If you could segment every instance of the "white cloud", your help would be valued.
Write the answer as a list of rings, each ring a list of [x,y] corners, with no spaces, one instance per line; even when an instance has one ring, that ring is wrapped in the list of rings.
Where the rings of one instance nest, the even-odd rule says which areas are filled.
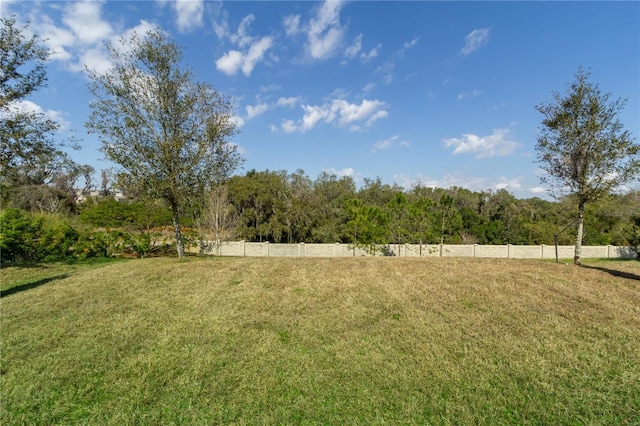
[[[236,33],[229,36],[232,42],[240,47],[245,47],[251,44],[253,38],[247,34],[247,32],[251,24],[255,19],[254,14],[249,14],[243,18],[237,29]]]
[[[465,56],[477,50],[481,47],[487,44],[489,37],[490,28],[485,28],[481,29],[475,29],[465,37],[465,45],[460,52]]]
[[[242,127],[245,123],[244,119],[239,116],[235,115],[234,114],[231,118],[231,120],[236,126],[238,128]]]
[[[214,8],[214,19],[212,25],[217,37],[221,40],[226,37],[230,37],[230,33],[228,21],[228,12],[222,8],[221,3],[213,3],[214,5],[218,4]]]
[[[203,23],[203,10],[204,12],[203,0],[176,0],[174,6],[176,13],[176,22],[179,32],[189,32],[196,28],[202,27]]]
[[[344,4],[343,0],[326,0],[320,7],[316,9],[316,14],[309,23],[307,35],[308,39],[308,51],[313,59],[325,59],[331,56],[341,43],[345,29],[340,25],[339,14],[341,9]]]
[[[129,39],[135,33],[142,35],[146,34],[148,32],[157,28],[155,25],[145,20],[141,20],[139,24],[134,27],[128,29],[123,32],[121,36],[125,39]],[[115,34],[112,38],[113,41],[119,37]]]
[[[418,186],[430,188],[447,188],[456,187],[468,189],[472,191],[476,191],[497,190],[504,189],[510,192],[522,192],[522,186],[520,182],[520,178],[492,177],[479,177],[467,176],[459,173],[447,174],[443,177],[439,179],[419,175],[412,177],[401,173],[393,175],[394,181],[406,189],[411,189]]]
[[[95,1],[82,1],[84,2],[69,3],[61,8],[61,25],[56,25],[48,15],[41,14],[32,16],[32,28],[44,41],[45,46],[52,50],[51,60],[60,61],[71,71],[76,72],[82,71],[86,68],[102,73],[110,69],[111,65],[105,43],[106,41],[115,42],[122,36],[126,38],[130,37],[134,31],[142,35],[155,26],[143,20],[136,26],[117,33],[109,23],[102,18],[102,7],[105,2]]]
[[[387,149],[391,148],[395,146],[406,147],[410,147],[411,143],[405,140],[400,140],[399,135],[395,135],[391,137],[377,142],[376,142],[371,150],[372,154],[378,151]]]
[[[389,61],[377,67],[374,73],[376,74],[380,74],[382,79],[384,83],[389,84],[393,81],[393,73],[395,66],[394,62]]]
[[[296,131],[298,129],[297,128],[293,120],[285,120],[287,121],[283,121],[281,128],[286,133],[292,133]]]
[[[485,158],[499,156],[507,156],[511,154],[521,145],[516,142],[509,139],[509,129],[494,129],[493,134],[483,137],[471,134],[465,134],[460,138],[451,138],[443,140],[444,144],[446,148],[454,147],[452,154],[457,154],[476,153],[476,158]]]
[[[369,126],[374,122],[380,119],[385,118],[388,116],[388,112],[385,110],[381,110],[376,112],[372,115],[369,118],[366,123],[366,126]]]
[[[37,104],[28,100],[18,100],[9,104],[8,108],[10,113],[33,113],[44,116],[44,118],[48,119],[58,124],[61,131],[69,128],[70,123],[63,118],[63,112],[52,110],[45,110]]]
[[[363,100],[360,104],[350,103],[343,99],[333,99],[321,105],[300,105],[304,112],[303,117],[296,122],[292,120],[283,121],[281,128],[283,132],[288,133],[296,131],[305,132],[315,127],[319,122],[323,121],[328,124],[336,124],[340,127],[348,127],[352,130],[356,130],[360,128],[357,123],[365,122],[365,126],[369,126],[379,119],[384,118],[388,116],[388,112],[383,109],[385,106],[384,102],[377,100]]]
[[[290,15],[285,17],[283,21],[283,25],[285,29],[286,36],[291,36],[297,34],[301,32],[300,25],[300,15]]]
[[[545,187],[539,186],[535,186],[537,187],[533,187],[529,188],[529,192],[535,194],[543,194],[547,192],[547,190]]]
[[[108,55],[102,46],[97,46],[85,50],[79,54],[78,62],[70,65],[70,70],[79,72],[83,71],[84,67],[101,74],[110,70],[112,66]]]
[[[394,53],[393,56],[399,58],[404,58],[406,51],[410,49],[416,45],[419,40],[419,36],[409,41],[404,43],[402,48]]]
[[[420,38],[414,38],[414,39],[408,42],[404,43],[403,48],[403,50],[406,50],[416,45],[419,39]]]
[[[362,92],[366,94],[367,93],[375,88],[377,85],[376,83],[370,82],[363,87]]]
[[[228,75],[235,75],[240,69],[245,76],[249,76],[259,61],[263,59],[265,52],[272,46],[273,40],[270,36],[266,36],[256,42],[254,42],[246,53],[235,50],[231,50],[225,54],[215,62],[217,69]]]
[[[363,52],[362,54],[361,52],[360,58],[363,63],[365,63],[378,56],[379,52],[380,47],[381,49],[381,44],[378,44],[376,48],[371,49],[368,53]]]
[[[72,3],[67,6],[62,20],[75,35],[75,42],[79,44],[93,44],[101,42],[108,38],[113,32],[111,25],[106,21],[102,20],[101,15],[103,2],[87,1]]]
[[[352,58],[356,56],[360,51],[362,47],[362,39],[363,35],[359,34],[354,41],[352,45],[351,45],[345,50],[345,54],[348,58]]]
[[[214,24],[214,28],[219,38],[228,37],[232,43],[245,50],[231,50],[227,52],[215,62],[217,69],[228,75],[234,75],[241,70],[245,76],[249,76],[252,72],[258,62],[262,61],[266,53],[273,46],[273,38],[270,36],[265,36],[256,41],[256,39],[248,34],[250,24],[256,19],[252,13],[243,18],[237,30],[234,34],[229,34],[226,17],[222,24],[218,23]]]
[[[482,94],[482,91],[476,90],[475,89],[471,92],[461,92],[457,97],[458,101],[459,100],[467,99],[479,96]]]
[[[375,153],[375,152],[389,148],[391,146],[392,142],[392,141],[388,139],[386,140],[382,140],[375,143],[374,146],[371,151]]]
[[[280,85],[274,84],[269,84],[271,85],[263,86],[262,86],[259,88],[260,92],[265,93],[277,91],[281,89],[282,88]]]
[[[300,97],[280,97],[276,102],[271,104],[264,102],[259,103],[255,106],[247,105],[245,109],[247,113],[247,120],[250,120],[272,109],[279,107],[293,107],[300,101]],[[272,129],[273,132],[273,126]]]
[[[362,120],[366,118],[370,120],[375,117],[372,122],[380,118],[386,117],[387,112],[379,109],[385,104],[383,102],[376,100],[371,101],[364,99],[360,105],[351,104],[344,100],[334,100],[331,109],[340,115],[339,125],[342,127],[353,122]]]
[[[340,10],[345,3],[339,0],[326,0],[316,11],[316,15],[309,23],[308,41],[309,43],[309,51],[314,59],[324,59],[330,56],[337,47],[341,43],[344,30],[340,24]]]
[[[493,184],[493,189],[499,190],[504,189],[510,191],[518,191],[522,189],[522,186],[520,182],[520,179],[516,178],[510,179],[503,177],[501,177],[498,182]]]
[[[244,61],[244,56],[241,51],[231,50],[225,54],[215,62],[217,69],[229,75],[234,75],[241,68]]]
[[[338,177],[353,176],[354,174],[354,169],[350,167],[344,168],[339,170],[333,167],[329,167],[331,168],[326,168],[321,171],[323,171],[331,175],[334,175]]]
[[[257,63],[263,58],[266,51],[271,47],[273,43],[273,39],[269,36],[265,36],[257,42],[253,43],[249,49],[248,53],[244,56],[244,62],[242,66],[242,70],[245,75],[249,76]]]
[[[245,109],[246,109],[247,113],[247,119],[250,120],[262,114],[270,109],[269,105],[265,103],[260,103],[262,104],[258,104],[255,106],[247,105]]]
[[[296,105],[300,100],[300,97],[287,97],[289,98],[280,97],[276,103],[276,106],[283,106],[292,107]]]
[[[41,23],[36,23],[35,27],[43,40],[44,40],[44,45],[53,52],[49,58],[53,60],[68,61],[73,58],[73,54],[71,53],[69,48],[73,46],[75,41],[75,36],[70,30],[62,28],[56,27],[51,19],[43,15]]]
[[[346,2],[343,0],[325,0],[318,6],[313,9],[312,15],[308,22],[303,23],[299,14],[289,15],[284,18],[282,23],[286,36],[290,37],[302,34],[306,37],[305,50],[308,59],[313,60],[324,60],[334,55],[337,50],[343,46],[343,41],[346,30],[340,23],[340,11]],[[360,33],[356,38],[352,44],[343,51],[344,55],[348,58],[353,58],[360,52],[362,44],[362,36]]]
[[[315,126],[317,122],[323,119],[328,122],[330,122],[334,119],[330,117],[331,111],[324,106],[317,106],[303,105],[302,107],[305,113],[302,119],[302,131],[307,131],[311,129]]]

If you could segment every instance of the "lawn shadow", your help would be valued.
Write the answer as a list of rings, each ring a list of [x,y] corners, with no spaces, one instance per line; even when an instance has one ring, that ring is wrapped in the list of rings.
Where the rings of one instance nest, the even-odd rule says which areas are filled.
[[[632,280],[640,281],[640,276],[632,273],[612,269],[601,267],[595,266],[583,265],[581,266],[590,269],[598,270],[610,274],[614,276]]]
[[[0,299],[10,295],[17,293],[35,288],[48,283],[54,281],[66,278],[70,275],[67,274],[63,274],[41,279],[36,281],[23,284],[10,288],[0,293]]]

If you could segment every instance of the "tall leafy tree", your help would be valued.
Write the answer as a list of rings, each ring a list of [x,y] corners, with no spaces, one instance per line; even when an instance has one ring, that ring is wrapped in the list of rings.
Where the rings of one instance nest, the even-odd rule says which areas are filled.
[[[352,199],[346,203],[345,208],[349,218],[347,225],[353,237],[353,255],[355,256],[356,247],[360,247],[371,254],[381,250],[380,245],[388,243],[388,216],[378,207],[365,204],[358,199]]]
[[[70,160],[63,149],[66,142],[58,137],[59,124],[49,119],[42,113],[36,112],[26,106],[25,102],[28,97],[47,85],[47,76],[45,64],[50,54],[49,50],[41,46],[41,40],[35,35],[27,36],[27,27],[18,26],[14,17],[0,19],[0,164],[2,171],[0,182],[3,203],[26,209],[35,209],[49,205],[71,204],[75,195],[74,186],[79,176],[93,174],[93,169],[89,166],[81,166]]]
[[[346,202],[356,196],[356,189],[354,180],[349,176],[344,176],[339,178],[335,175],[322,172],[318,177],[313,184],[313,193],[311,204],[313,211],[313,222],[311,232],[313,242],[346,242],[350,241],[350,234],[345,227],[348,220],[347,213],[344,207]]]
[[[386,208],[391,236],[393,241],[397,244],[398,256],[400,255],[400,245],[406,242],[409,236],[409,223],[410,219],[409,212],[409,203],[404,192],[396,192],[393,198],[387,203]]]
[[[413,240],[419,243],[419,255],[422,256],[422,247],[425,242],[430,242],[433,238],[433,211],[434,205],[433,201],[425,197],[421,196],[409,205],[409,211],[410,219],[409,226]]]
[[[640,172],[640,145],[636,144],[630,132],[625,130],[618,117],[625,104],[625,100],[621,99],[612,100],[610,94],[601,92],[598,85],[589,81],[590,73],[581,69],[575,75],[575,81],[569,84],[565,94],[553,93],[554,102],[540,104],[535,108],[544,116],[538,137],[536,147],[539,162],[546,174],[541,181],[549,185],[551,194],[557,197],[569,194],[574,198],[577,205],[576,233],[574,263],[580,264],[583,235],[585,206],[606,196],[613,190],[635,179]]]
[[[94,98],[90,105],[92,112],[86,128],[91,132],[98,134],[106,157],[118,165],[129,186],[148,196],[166,200],[171,207],[178,254],[180,258],[185,254],[180,222],[181,209],[191,204],[217,183],[225,180],[241,161],[235,145],[228,140],[238,131],[233,118],[231,101],[206,83],[195,81],[192,69],[182,65],[182,50],[159,28],[141,35],[135,33],[115,44],[107,44],[112,68],[103,74],[88,70],[91,92]]]

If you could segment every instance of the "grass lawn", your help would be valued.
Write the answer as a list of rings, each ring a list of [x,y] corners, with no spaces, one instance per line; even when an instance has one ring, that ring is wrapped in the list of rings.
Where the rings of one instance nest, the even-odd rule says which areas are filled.
[[[640,261],[589,261],[585,268],[534,260],[439,258],[414,259],[382,258],[291,259],[279,258],[155,258],[101,263],[57,263],[0,269],[1,291],[0,424],[324,424],[355,425],[386,424],[483,425],[640,424]]]

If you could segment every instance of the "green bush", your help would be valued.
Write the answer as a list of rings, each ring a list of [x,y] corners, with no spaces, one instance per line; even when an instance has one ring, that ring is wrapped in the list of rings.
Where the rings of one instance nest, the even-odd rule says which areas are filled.
[[[67,258],[73,256],[74,247],[79,237],[79,232],[70,225],[63,217],[53,214],[34,214],[34,220],[42,224],[36,239],[34,240],[37,256],[37,260],[54,260]]]
[[[134,202],[130,203],[124,202],[119,202],[112,199],[105,199],[92,203],[88,203],[81,208],[80,219],[86,223],[98,227],[133,227],[139,229],[146,229],[159,226],[171,224],[172,220],[171,214],[166,207],[152,203]]]
[[[0,212],[0,241],[1,259],[2,263],[13,262],[21,260],[34,260],[35,254],[35,241],[42,225],[41,221],[35,221],[32,215],[22,210],[14,208],[9,208]]]
[[[640,261],[640,215],[632,217],[633,224],[629,241],[632,247],[636,254],[636,258]]]
[[[63,216],[59,214],[43,213],[33,214],[20,209],[11,208],[0,211],[0,240],[1,260],[2,264],[29,261],[54,260],[69,258],[109,257],[121,255],[131,243],[127,232],[117,230],[110,230],[100,231],[92,229],[73,223],[73,218]],[[138,244],[143,246],[133,251],[146,253],[150,249],[144,249],[144,236]]]
[[[121,255],[125,251],[126,241],[125,234],[119,230],[112,230],[108,229],[104,231],[90,229],[86,229],[81,234],[74,248],[74,256],[81,259],[93,257],[113,257]]]

